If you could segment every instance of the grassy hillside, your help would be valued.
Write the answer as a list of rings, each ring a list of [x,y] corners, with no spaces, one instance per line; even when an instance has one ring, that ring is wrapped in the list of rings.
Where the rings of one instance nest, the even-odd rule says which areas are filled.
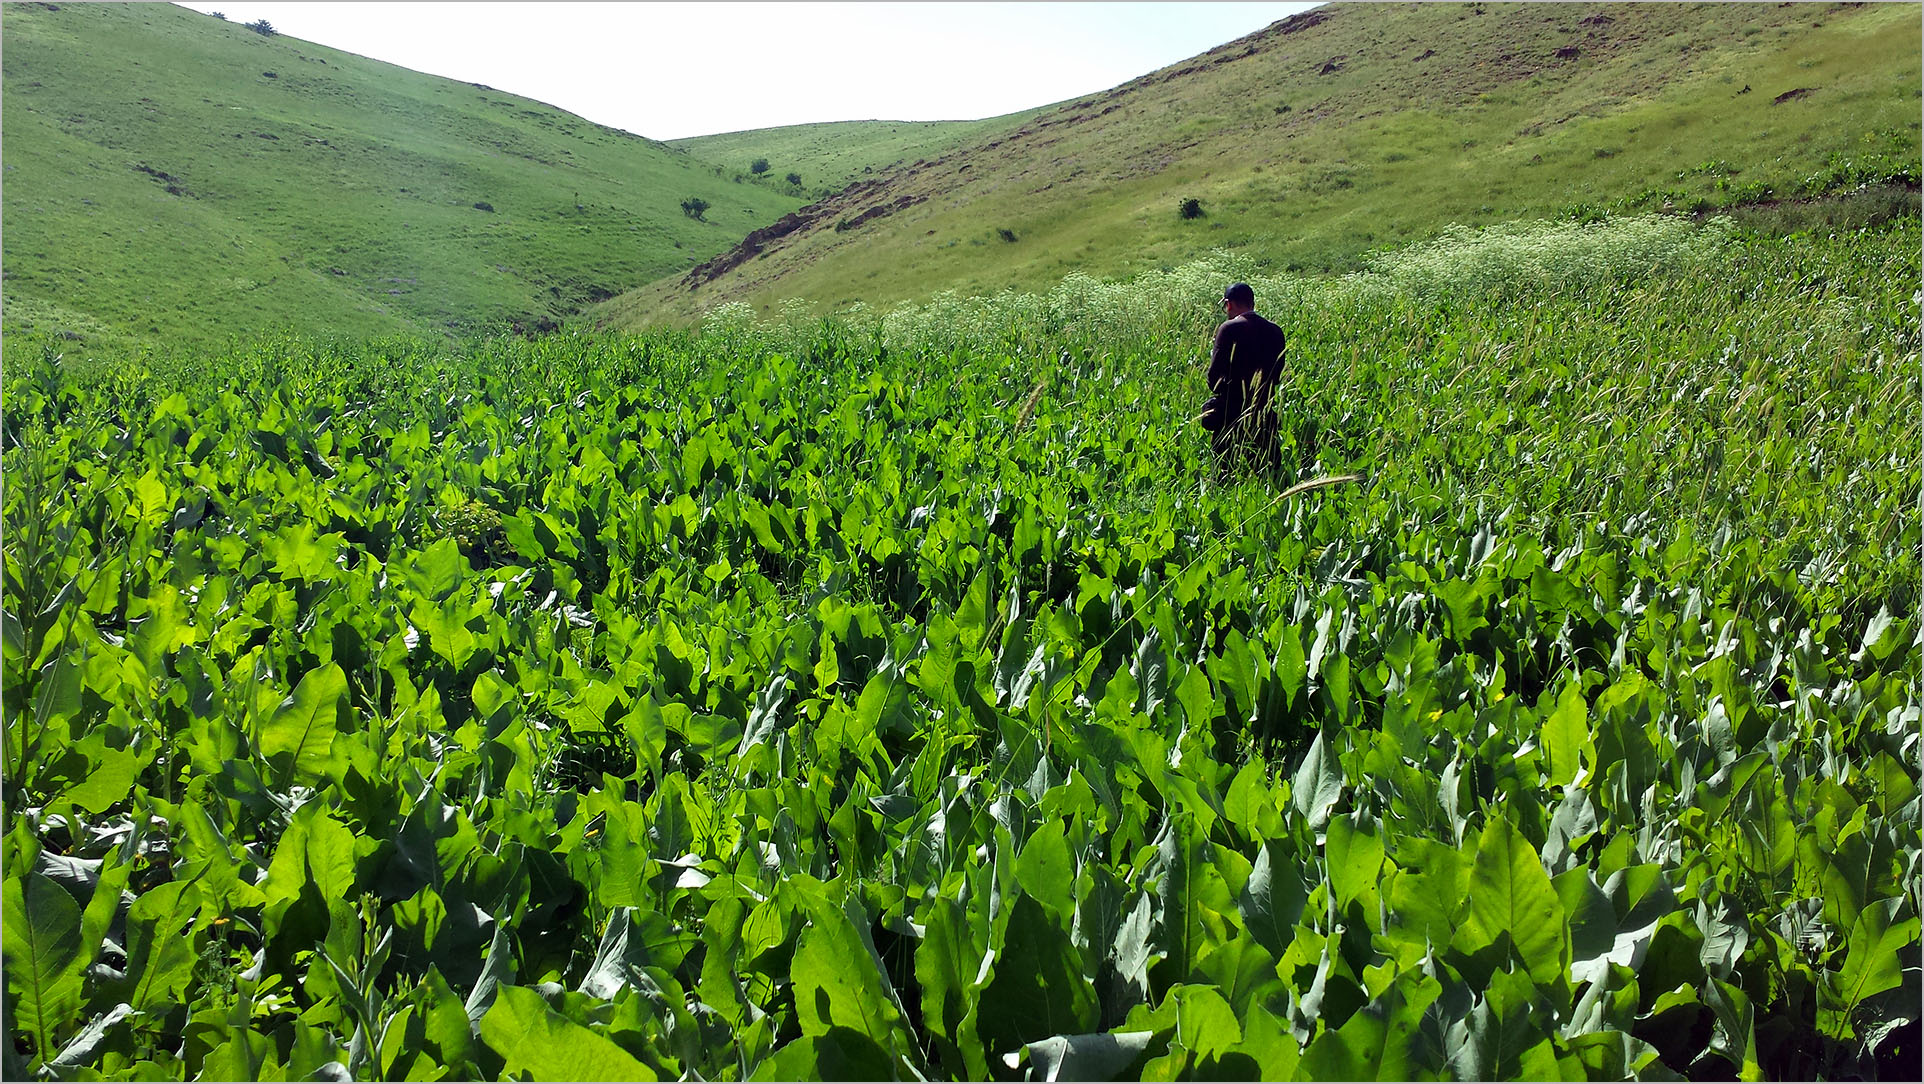
[[[464,329],[507,323],[544,327],[589,302],[703,260],[802,202],[786,192],[734,181],[685,153],[498,90],[417,73],[284,36],[269,36],[167,4],[7,4],[4,9],[4,320],[9,342],[41,331],[80,337],[84,348],[217,340],[287,329],[324,337]],[[680,202],[697,196],[711,205],[701,222],[684,214]]]
[[[978,120],[917,122],[882,120],[845,121],[769,128],[668,141],[671,146],[745,176],[756,159],[765,159],[769,164],[765,183],[783,183],[791,171],[803,178],[798,191],[819,197],[885,170],[956,150],[991,133],[1012,129],[1050,108],[1046,106],[1022,112]]]
[[[1370,251],[1432,237],[1449,223],[1484,225],[1509,219],[1750,204],[1893,174],[1908,179],[1914,208],[1919,144],[1920,36],[1917,4],[1794,5],[1332,4],[1111,90],[1042,111],[1026,122],[852,187],[723,261],[596,306],[598,317],[617,326],[696,314],[728,299],[767,307],[788,296],[833,306],[1046,285],[1075,270],[1110,276],[1171,266],[1218,249],[1239,250],[1276,269],[1345,270]],[[1193,198],[1201,214],[1185,219],[1178,207]]]

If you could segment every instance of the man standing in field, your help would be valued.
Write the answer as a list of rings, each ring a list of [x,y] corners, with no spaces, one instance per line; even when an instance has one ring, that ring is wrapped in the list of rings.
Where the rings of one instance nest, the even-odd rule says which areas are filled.
[[[1279,457],[1277,424],[1270,400],[1281,374],[1286,345],[1284,333],[1278,326],[1255,312],[1252,287],[1239,281],[1225,289],[1222,303],[1227,319],[1217,330],[1206,380],[1212,395],[1203,408],[1202,424],[1211,434],[1211,446],[1220,470],[1227,467],[1239,449],[1247,449],[1255,463],[1273,469]]]

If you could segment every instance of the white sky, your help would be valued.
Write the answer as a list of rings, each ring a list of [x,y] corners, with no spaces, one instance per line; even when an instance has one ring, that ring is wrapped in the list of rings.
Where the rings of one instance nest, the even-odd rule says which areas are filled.
[[[1313,3],[1256,2],[906,3],[477,3],[265,2],[222,0],[181,5],[243,24],[264,18],[283,34],[428,73],[489,86],[554,105],[602,124],[661,140],[801,123],[870,119],[919,120],[975,119],[1009,113],[1104,90],[1257,30]]]

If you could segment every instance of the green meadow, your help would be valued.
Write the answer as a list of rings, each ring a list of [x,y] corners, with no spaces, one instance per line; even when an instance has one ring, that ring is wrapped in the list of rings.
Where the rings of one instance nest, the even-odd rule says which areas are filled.
[[[875,120],[845,121],[779,127],[674,140],[669,144],[686,150],[693,155],[749,176],[755,161],[767,161],[766,182],[784,184],[790,172],[802,177],[799,190],[813,196],[828,195],[852,183],[873,179],[877,174],[958,149],[985,134],[1005,130],[1042,111],[1038,109],[984,120],[915,122]]]
[[[711,165],[660,144],[500,91],[421,74],[163,4],[7,4],[4,10],[4,199],[5,326],[9,339],[41,333],[71,337],[82,351],[214,346],[284,331],[348,336],[555,328],[588,303],[703,260],[802,202],[794,196],[725,178]],[[711,205],[699,222],[680,207],[693,197]]]
[[[1048,291],[768,322],[740,302],[691,331],[335,343],[286,340],[144,367],[80,368],[51,354],[8,373],[5,601],[7,1076],[89,1079],[1910,1079],[1918,1056],[1920,628],[1918,223],[1794,240],[1656,216],[1459,231],[1340,279],[1250,275],[1291,338],[1281,474],[1218,473],[1191,416],[1204,390],[1193,353],[1230,262],[1206,261],[1124,283],[1074,276]]]
[[[165,6],[7,5],[0,502],[0,1075],[10,1080],[1914,1080],[1924,999],[1924,550],[1917,5],[1342,5],[1091,98],[977,123],[812,125],[660,145],[484,88],[429,78]],[[1224,285],[1244,280],[1290,341],[1276,398],[1281,462],[1217,461],[1195,421]]]
[[[1920,22],[1916,5],[1695,5],[1417,4],[1330,6],[1127,84],[1014,119],[945,148],[922,148],[878,184],[828,200],[808,224],[707,283],[668,278],[593,308],[597,320],[621,328],[695,316],[729,300],[749,300],[767,314],[783,299],[801,297],[830,310],[851,302],[919,301],[944,290],[987,295],[1005,288],[1043,290],[1073,271],[1113,278],[1172,267],[1218,250],[1249,254],[1261,267],[1321,273],[1353,271],[1369,253],[1431,239],[1446,226],[1607,214],[1740,212],[1755,207],[1770,227],[1789,233],[1837,216],[1853,222],[1915,209],[1919,158]],[[1802,207],[1804,200],[1851,192],[1856,211]],[[728,144],[733,160],[778,156],[747,142]],[[1892,185],[1880,195],[1856,190],[1879,181]],[[1184,200],[1196,200],[1196,218],[1179,213]]]

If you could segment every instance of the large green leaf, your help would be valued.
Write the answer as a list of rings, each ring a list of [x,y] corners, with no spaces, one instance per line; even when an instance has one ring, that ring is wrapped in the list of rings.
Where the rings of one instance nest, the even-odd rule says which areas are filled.
[[[137,750],[106,746],[104,734],[90,734],[73,748],[90,760],[90,769],[84,779],[67,788],[64,797],[90,813],[101,814],[131,797],[136,779],[145,762]]]
[[[1452,1029],[1448,1043],[1449,1065],[1459,1079],[1474,1080],[1555,1079],[1559,1076],[1554,1046],[1547,1027],[1548,1014],[1527,974],[1519,972],[1497,972],[1492,978],[1480,1004]]]
[[[92,1021],[69,1041],[56,1056],[48,1060],[48,1067],[57,1079],[72,1073],[92,1061],[101,1047],[120,1026],[138,1015],[131,1005],[120,1002]]]
[[[1468,919],[1454,941],[1458,947],[1471,952],[1507,936],[1520,961],[1538,981],[1554,981],[1565,973],[1570,955],[1567,925],[1562,905],[1534,848],[1506,818],[1492,815],[1479,842],[1471,876]]]
[[[497,922],[480,974],[464,1003],[464,1010],[471,1024],[477,1026],[495,1004],[501,991],[508,988],[516,973],[516,964],[512,954],[511,940],[506,925]]]
[[[259,886],[265,901],[264,930],[271,938],[280,930],[286,917],[301,910],[304,898],[309,905],[317,901],[324,912],[329,901],[349,900],[357,882],[356,840],[352,832],[317,803],[308,803],[296,811],[278,842],[265,879]]]
[[[450,596],[471,571],[457,541],[453,538],[443,538],[430,545],[424,550],[408,555],[399,562],[399,571],[409,587],[432,602],[439,603]]]
[[[797,1016],[804,1036],[822,1036],[837,1028],[847,1029],[869,1039],[893,1059],[905,1056],[914,1045],[907,1037],[888,984],[846,913],[825,905],[810,907],[812,922],[801,934],[791,968]]]
[[[473,1027],[463,1003],[436,966],[430,964],[427,973],[421,984],[423,1036],[443,1065],[454,1075],[473,1076],[462,1067],[473,1060],[476,1048]]]
[[[277,768],[283,789],[296,781],[306,782],[333,775],[345,760],[334,748],[337,735],[337,711],[348,689],[345,675],[338,665],[331,662],[306,674],[272,717],[261,726],[260,747],[263,756]]]
[[[1856,1030],[1852,1015],[1860,1004],[1878,993],[1898,987],[1903,981],[1902,950],[1920,939],[1920,922],[1917,914],[1898,919],[1906,906],[1902,896],[1872,902],[1859,914],[1848,935],[1842,969],[1826,975],[1818,1022],[1822,1031],[1839,1038],[1852,1038]]]
[[[140,1011],[154,1011],[176,1003],[192,978],[196,954],[195,940],[184,932],[198,908],[199,893],[195,883],[175,881],[159,885],[139,897],[128,913],[127,1001]]]
[[[1094,1030],[1100,1008],[1094,988],[1083,975],[1082,961],[1063,920],[1027,894],[1019,894],[1009,909],[1003,940],[994,957],[994,974],[980,996],[977,1030],[991,1059],[1014,1053],[1029,1043],[1054,1035],[1080,1034]]]
[[[1327,744],[1327,732],[1319,731],[1309,750],[1291,778],[1291,800],[1296,810],[1315,828],[1322,827],[1342,793],[1344,777],[1340,761]]]
[[[1252,1005],[1260,1006],[1275,1001],[1277,1009],[1281,1008],[1283,984],[1276,971],[1277,959],[1252,937],[1244,936],[1215,944],[1197,964],[1197,973],[1213,982],[1217,990],[1239,1017],[1246,1014]]]
[[[1547,762],[1547,783],[1554,788],[1561,788],[1571,783],[1582,769],[1585,757],[1594,758],[1594,746],[1588,725],[1587,706],[1580,683],[1572,682],[1566,686],[1555,707],[1545,718],[1540,735]]]
[[[837,1025],[820,1034],[806,1034],[787,1044],[757,1068],[750,1079],[757,1081],[791,1081],[808,1080],[863,1081],[897,1080],[901,1078],[887,1052],[870,1037],[854,1029]]]
[[[1186,1079],[1199,1074],[1205,1064],[1232,1052],[1244,1039],[1243,1030],[1233,1009],[1216,990],[1208,986],[1193,984],[1179,984],[1171,989],[1164,1008],[1174,1007],[1175,1028],[1166,1053],[1145,1065],[1142,1076],[1150,1080]]]
[[[1245,927],[1272,955],[1280,957],[1293,937],[1293,931],[1305,908],[1309,891],[1299,864],[1276,841],[1267,841],[1259,853],[1238,901]]]
[[[1385,852],[1384,844],[1374,818],[1360,813],[1333,818],[1328,822],[1326,852],[1330,887],[1339,910],[1355,900],[1363,900],[1365,914],[1374,915]]]
[[[987,1075],[987,1062],[971,1016],[980,994],[976,982],[986,946],[976,942],[961,904],[952,898],[938,896],[930,899],[918,915],[925,929],[915,954],[915,974],[922,993],[922,1024],[934,1040],[938,1054],[952,1076],[979,1079]]]
[[[1704,1002],[1712,1009],[1715,1021],[1709,1050],[1728,1059],[1739,1080],[1752,1081],[1765,1079],[1759,1062],[1754,1027],[1754,1010],[1748,995],[1739,987],[1713,977],[1704,984]]]
[[[344,540],[342,535],[337,533],[316,536],[314,523],[298,521],[265,540],[262,547],[276,574],[286,580],[314,581],[330,579],[341,572],[336,562]]]
[[[1075,913],[1076,863],[1065,837],[1061,821],[1050,820],[1033,833],[1023,846],[1017,865],[1017,879],[1025,891],[1061,916],[1071,916]]]
[[[1300,1069],[1316,1080],[1385,1080],[1414,1079],[1419,1071],[1432,1072],[1441,1067],[1418,1064],[1412,1058],[1418,1047],[1418,1031],[1424,1012],[1442,991],[1439,982],[1414,968],[1397,976],[1383,993],[1353,1013],[1340,1027],[1324,1032],[1303,1051]]]
[[[40,873],[29,873],[23,878],[7,878],[4,887],[4,905],[5,971],[14,996],[13,1022],[33,1038],[35,1062],[51,1058],[80,1010],[81,970],[86,962],[81,936],[82,911],[68,892]]]
[[[1236,909],[1220,871],[1212,861],[1195,817],[1178,813],[1167,823],[1151,869],[1159,877],[1155,895],[1161,941],[1168,967],[1176,981],[1186,980],[1208,942],[1213,918]]]
[[[620,906],[611,914],[595,958],[579,986],[580,991],[598,998],[613,1000],[625,988],[633,987],[650,996],[659,997],[661,991],[654,972],[666,973],[672,971],[686,955],[692,936],[676,929],[667,918],[655,912]]]
[[[1387,880],[1387,902],[1393,916],[1393,925],[1407,929],[1413,942],[1441,947],[1449,944],[1457,930],[1468,899],[1474,862],[1460,850],[1443,842],[1419,838],[1407,838],[1398,842],[1397,863],[1399,867]]]
[[[493,1004],[479,1020],[478,1031],[481,1040],[505,1060],[505,1073],[514,1077],[525,1073],[537,1080],[616,1081],[653,1081],[659,1078],[647,1065],[603,1036],[552,1011],[538,992],[523,987],[504,985],[497,988]]]
[[[201,1079],[242,1081],[284,1079],[276,1045],[272,1039],[251,1028],[241,1028],[208,1051],[202,1060]]]

